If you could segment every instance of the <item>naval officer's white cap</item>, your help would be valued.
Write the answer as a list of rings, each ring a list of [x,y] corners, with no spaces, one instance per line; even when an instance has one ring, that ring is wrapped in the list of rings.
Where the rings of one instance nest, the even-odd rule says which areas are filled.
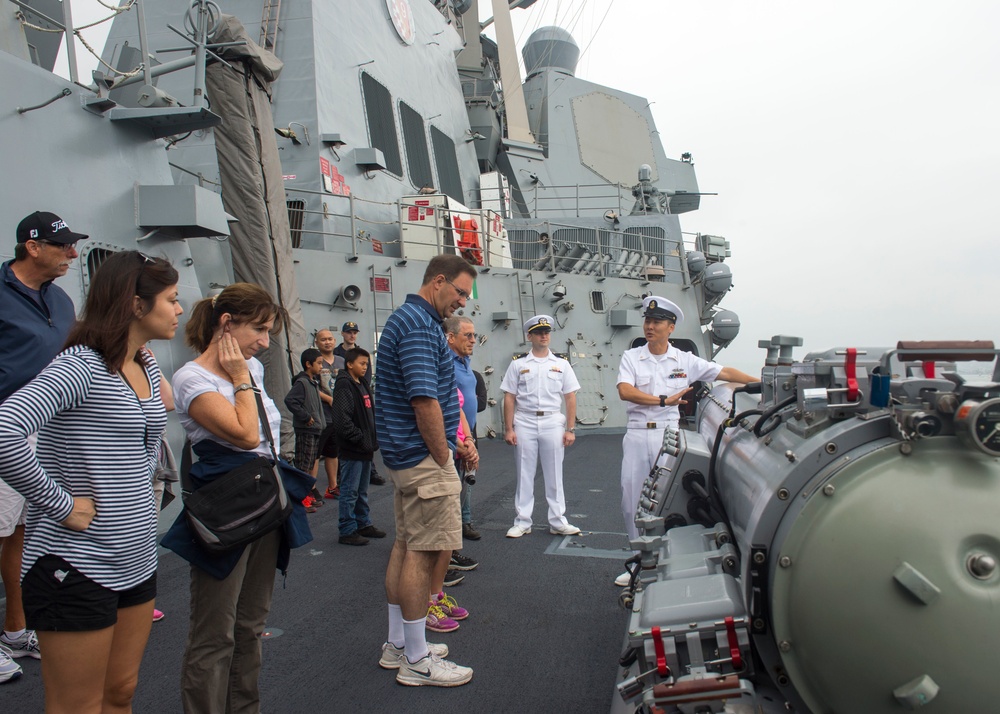
[[[542,314],[534,316],[526,321],[523,325],[524,332],[529,333],[554,329],[554,320],[551,316]]]
[[[648,296],[643,301],[643,317],[662,320],[664,319],[673,321],[678,326],[682,323],[684,318],[683,313],[679,306],[667,299],[660,296]]]

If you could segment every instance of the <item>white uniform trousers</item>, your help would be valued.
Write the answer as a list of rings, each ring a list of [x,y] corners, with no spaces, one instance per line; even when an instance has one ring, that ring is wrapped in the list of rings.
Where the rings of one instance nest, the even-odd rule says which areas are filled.
[[[637,538],[639,534],[634,519],[643,485],[651,470],[662,445],[664,432],[664,428],[635,428],[629,427],[623,439],[623,456],[621,470],[622,512],[627,534],[630,540]],[[658,462],[662,465],[666,459],[665,454]]]
[[[531,527],[534,502],[534,483],[537,465],[540,460],[545,484],[545,495],[548,506],[548,521],[551,528],[560,528],[568,524],[565,514],[565,500],[563,488],[563,460],[565,448],[563,442],[566,420],[562,413],[540,416],[518,411],[514,418],[514,429],[517,440],[516,453],[518,468],[518,479],[515,497],[516,518],[515,525],[525,529]]]

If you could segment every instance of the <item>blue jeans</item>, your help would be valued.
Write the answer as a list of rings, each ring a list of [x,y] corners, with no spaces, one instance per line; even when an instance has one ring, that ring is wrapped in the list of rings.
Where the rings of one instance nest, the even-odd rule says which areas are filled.
[[[344,537],[372,524],[369,514],[368,491],[370,481],[371,461],[354,461],[341,458],[339,465],[339,480],[338,484],[340,488],[339,509],[339,534]]]
[[[465,466],[456,461],[456,465],[462,484],[462,490],[460,494],[460,499],[462,520],[463,524],[471,524],[472,520],[471,511],[471,503],[470,499],[472,487],[464,480],[465,472]]]

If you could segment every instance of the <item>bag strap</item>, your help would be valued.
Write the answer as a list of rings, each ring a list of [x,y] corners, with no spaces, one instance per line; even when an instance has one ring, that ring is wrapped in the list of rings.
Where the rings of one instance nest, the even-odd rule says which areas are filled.
[[[274,464],[277,465],[279,460],[274,444],[273,436],[270,427],[266,411],[262,400],[261,391],[257,386],[253,378],[252,374],[250,374],[250,379],[257,406],[259,419],[274,460]]]
[[[182,448],[181,460],[179,473],[182,491],[182,495],[186,495],[192,493],[193,489],[190,475],[190,471],[193,464],[192,444],[190,440],[186,438]]]
[[[179,473],[183,495],[193,493],[193,485],[190,478],[190,471],[193,464],[192,445],[190,439],[186,439],[183,448]],[[274,458],[274,463],[277,464],[279,459],[274,446],[273,438],[260,390],[256,384],[251,374],[250,379],[255,397],[259,419]]]

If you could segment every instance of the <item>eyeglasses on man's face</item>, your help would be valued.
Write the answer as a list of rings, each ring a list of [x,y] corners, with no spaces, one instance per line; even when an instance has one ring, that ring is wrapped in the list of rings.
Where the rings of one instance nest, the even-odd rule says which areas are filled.
[[[460,299],[467,300],[471,297],[470,293],[458,287],[450,280],[446,278],[446,282],[450,284],[454,288],[458,295]]]
[[[77,242],[67,243],[61,243],[45,240],[38,240],[37,243],[55,247],[68,254],[69,253],[76,249]]]
[[[474,332],[462,332],[457,335],[465,339],[473,340],[477,338],[478,334]]]

